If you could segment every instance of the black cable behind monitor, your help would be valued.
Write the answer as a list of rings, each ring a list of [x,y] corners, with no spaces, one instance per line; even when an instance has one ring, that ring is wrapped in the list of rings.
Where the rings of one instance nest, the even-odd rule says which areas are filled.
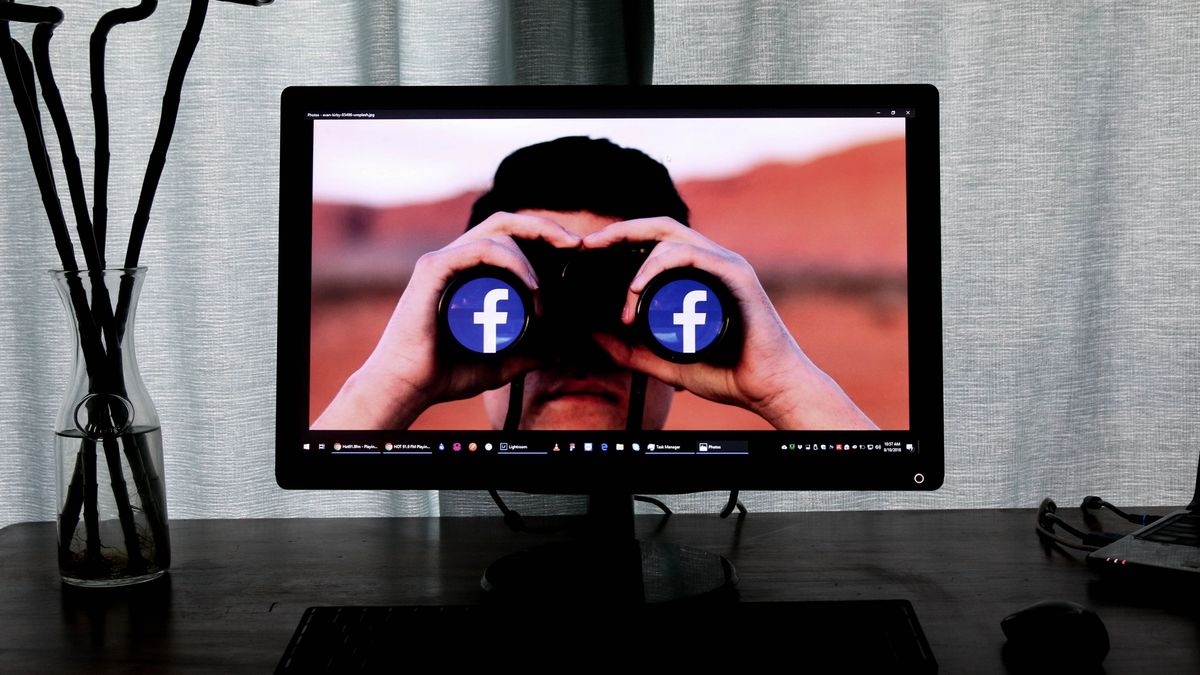
[[[1186,508],[1190,511],[1195,511],[1200,509],[1200,460],[1198,460],[1196,485],[1193,498]]]
[[[658,499],[650,496],[638,495],[634,495],[633,498],[635,502],[640,502],[650,504],[660,509],[666,517],[673,515],[673,512],[665,503]]]
[[[524,375],[519,375],[510,382],[510,387],[508,407],[503,428],[505,432],[518,430],[523,410]]]
[[[745,518],[748,512],[745,507],[738,498],[739,494],[739,490],[735,489],[730,491],[729,497],[725,507],[719,513],[719,517],[724,519],[731,515],[735,508],[739,511],[738,520]]]
[[[634,372],[631,377],[631,384],[627,414],[626,431],[642,431],[645,399],[648,376],[640,372]]]
[[[648,376],[643,373],[634,373],[632,377],[627,420],[627,430],[640,430],[643,418],[644,403]],[[512,530],[518,532],[548,532],[563,529],[563,526],[551,526],[543,528],[531,528],[518,512],[509,508],[496,489],[489,489],[488,493],[501,511],[505,524]],[[514,431],[518,429],[523,409],[524,375],[514,378],[510,385],[509,402],[504,424],[504,431]],[[720,518],[727,518],[735,508],[739,511],[739,519],[744,518],[749,512],[738,499],[739,490],[731,490],[727,504],[719,513]],[[663,501],[650,496],[634,495],[633,500],[649,504],[659,508],[667,518],[674,513]]]

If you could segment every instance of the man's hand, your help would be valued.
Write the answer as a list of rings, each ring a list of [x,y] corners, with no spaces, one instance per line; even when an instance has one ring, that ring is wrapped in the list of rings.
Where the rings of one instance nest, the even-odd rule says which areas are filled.
[[[742,320],[744,341],[738,363],[728,368],[703,363],[677,364],[661,359],[643,345],[629,345],[611,335],[597,334],[595,338],[618,365],[645,373],[664,382],[716,402],[737,405],[755,412],[778,429],[875,429],[873,422],[847,397],[838,384],[811,362],[785,327],[748,262],[734,252],[724,249],[699,233],[670,218],[645,218],[614,223],[582,239],[583,248],[603,248],[619,242],[658,242],[630,284],[621,322],[632,325],[639,296],[652,278],[670,268],[693,267],[707,271],[724,282],[738,304]]]
[[[488,362],[461,363],[439,360],[437,352],[437,305],[444,290],[456,273],[485,263],[510,270],[534,292],[536,313],[538,280],[534,269],[519,249],[514,238],[529,240],[540,239],[558,248],[579,248],[581,239],[552,220],[534,215],[496,213],[445,247],[421,256],[382,336],[369,358],[349,379],[313,426],[317,429],[406,429],[428,406],[438,402],[466,398],[500,386],[537,366],[537,361],[531,356],[515,355]]]

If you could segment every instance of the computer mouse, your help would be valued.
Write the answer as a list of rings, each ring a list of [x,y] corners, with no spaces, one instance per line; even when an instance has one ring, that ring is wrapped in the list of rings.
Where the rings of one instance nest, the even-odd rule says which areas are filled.
[[[1065,601],[1044,601],[1022,609],[1004,618],[1000,623],[1007,640],[1004,650],[1004,661],[1021,666],[1056,666],[1097,667],[1109,652],[1110,646],[1108,633],[1099,616],[1094,612],[1076,603]]]

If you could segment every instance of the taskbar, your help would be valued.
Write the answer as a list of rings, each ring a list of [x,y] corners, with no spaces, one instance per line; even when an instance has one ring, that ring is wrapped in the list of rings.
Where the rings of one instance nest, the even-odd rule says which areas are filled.
[[[712,439],[677,441],[647,440],[617,441],[590,439],[583,433],[534,442],[514,439],[504,440],[472,438],[470,433],[456,433],[439,440],[419,441],[306,440],[298,444],[300,452],[344,456],[373,455],[403,457],[407,456],[462,455],[482,454],[514,457],[568,455],[636,455],[648,457],[687,456],[744,456],[750,454],[750,441],[742,439]],[[913,455],[919,453],[919,441],[908,439],[864,442],[756,442],[756,447],[765,446],[768,452],[783,455]]]

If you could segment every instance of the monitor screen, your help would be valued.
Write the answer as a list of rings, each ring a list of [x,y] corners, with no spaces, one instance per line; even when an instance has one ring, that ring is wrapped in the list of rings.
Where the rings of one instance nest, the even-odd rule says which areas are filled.
[[[284,92],[282,113],[277,478],[285,488],[490,488],[548,492],[668,492],[713,489],[934,489],[943,477],[937,91],[926,85],[873,86],[437,88],[290,88]]]

